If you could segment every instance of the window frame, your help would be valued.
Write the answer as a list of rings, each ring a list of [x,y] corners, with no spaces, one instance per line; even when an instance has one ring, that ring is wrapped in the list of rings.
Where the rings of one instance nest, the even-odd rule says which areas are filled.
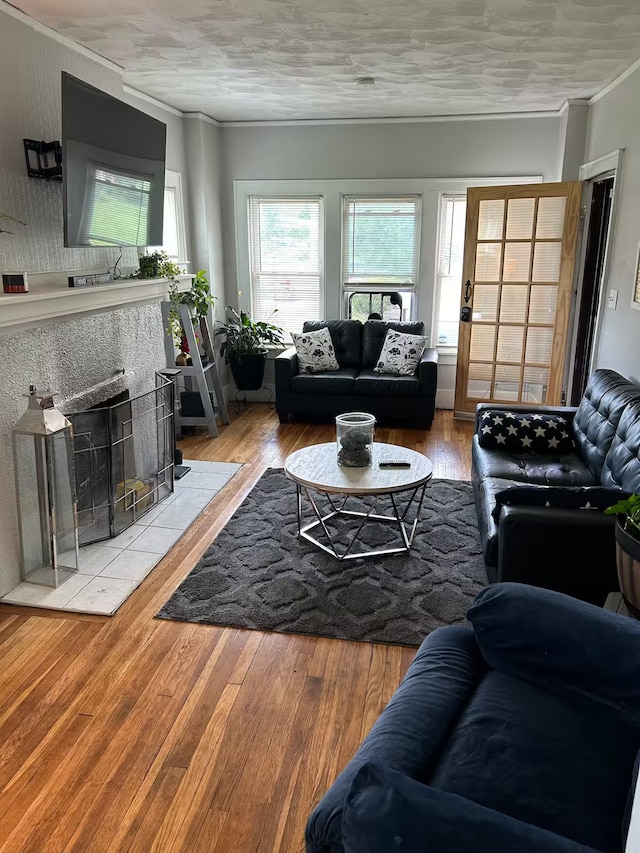
[[[177,264],[184,265],[189,263],[188,257],[186,228],[184,206],[184,201],[182,187],[182,176],[180,172],[173,170],[166,169],[163,192],[163,204],[164,202],[164,190],[169,187],[175,189],[176,215],[176,227],[178,239],[178,256],[169,255],[169,260]],[[150,246],[146,247],[148,251],[164,251],[164,247],[162,246]]]
[[[251,220],[251,206],[253,200],[266,201],[281,201],[286,202],[317,201],[319,206],[318,229],[318,239],[319,243],[318,256],[318,320],[325,315],[325,216],[324,195],[316,193],[248,193],[245,198],[246,256],[248,294],[245,299],[242,289],[237,291],[241,302],[240,307],[248,308],[250,315],[254,318],[253,276],[254,278],[252,243]],[[285,342],[291,342],[290,332],[285,330],[284,335]],[[278,326],[277,316],[272,322]]]
[[[466,192],[444,192],[439,194],[438,201],[438,209],[434,274],[432,313],[431,330],[432,328],[432,346],[436,347],[439,353],[446,355],[457,355],[458,345],[452,345],[446,344],[442,345],[438,343],[438,332],[440,297],[441,286],[440,263],[440,236],[443,223],[443,210],[445,201],[450,198],[464,198],[466,203]],[[462,277],[460,283],[462,286]]]

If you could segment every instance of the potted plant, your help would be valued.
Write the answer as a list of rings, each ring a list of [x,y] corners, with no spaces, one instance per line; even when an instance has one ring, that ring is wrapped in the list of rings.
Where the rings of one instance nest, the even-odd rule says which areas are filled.
[[[633,494],[605,510],[605,514],[614,514],[618,516],[616,524],[616,553],[618,577],[623,598],[631,611],[635,616],[640,616],[640,495]]]
[[[210,308],[214,303],[214,298],[211,293],[207,276],[205,270],[199,270],[193,279],[190,291],[180,292],[175,274],[167,276],[169,280],[169,298],[172,306],[170,312],[167,332],[172,336],[175,346],[183,353],[188,353],[188,343],[185,351],[186,338],[181,319],[177,309],[177,305],[184,304],[189,306],[193,325],[198,329],[201,319],[207,316]]]
[[[253,321],[248,313],[241,310],[239,314],[233,308],[227,307],[229,314],[226,323],[222,323],[215,331],[215,336],[224,335],[220,348],[220,353],[229,365],[236,385],[239,391],[257,390],[262,386],[267,358],[267,345],[283,345],[283,329],[264,321]]]

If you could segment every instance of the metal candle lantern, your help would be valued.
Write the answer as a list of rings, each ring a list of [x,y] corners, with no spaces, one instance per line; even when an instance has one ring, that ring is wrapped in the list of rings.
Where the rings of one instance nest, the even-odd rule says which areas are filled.
[[[73,462],[73,435],[71,422],[54,407],[52,393],[38,394],[36,387],[32,385],[28,395],[28,409],[12,430],[19,526],[20,530],[22,580],[56,587],[78,569],[78,545]]]

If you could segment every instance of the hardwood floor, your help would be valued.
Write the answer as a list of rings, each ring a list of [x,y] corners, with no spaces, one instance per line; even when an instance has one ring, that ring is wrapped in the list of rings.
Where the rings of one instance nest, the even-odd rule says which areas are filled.
[[[233,853],[299,853],[304,849],[303,832],[308,812],[350,758],[402,678],[415,652],[405,648],[154,620],[157,611],[192,567],[267,466],[279,466],[293,449],[335,437],[332,425],[280,424],[264,404],[254,404],[232,421],[217,438],[191,437],[181,444],[187,458],[247,463],[113,618],[92,617],[0,605],[0,850],[36,853],[130,851]],[[378,429],[376,439],[419,449],[433,458],[435,477],[469,478],[471,424],[454,421],[450,412],[438,412],[432,430]]]

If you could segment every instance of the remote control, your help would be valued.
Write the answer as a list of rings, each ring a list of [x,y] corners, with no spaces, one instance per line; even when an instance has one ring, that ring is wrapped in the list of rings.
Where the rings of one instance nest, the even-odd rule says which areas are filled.
[[[411,463],[407,461],[392,460],[388,460],[379,462],[379,468],[411,468]]]

